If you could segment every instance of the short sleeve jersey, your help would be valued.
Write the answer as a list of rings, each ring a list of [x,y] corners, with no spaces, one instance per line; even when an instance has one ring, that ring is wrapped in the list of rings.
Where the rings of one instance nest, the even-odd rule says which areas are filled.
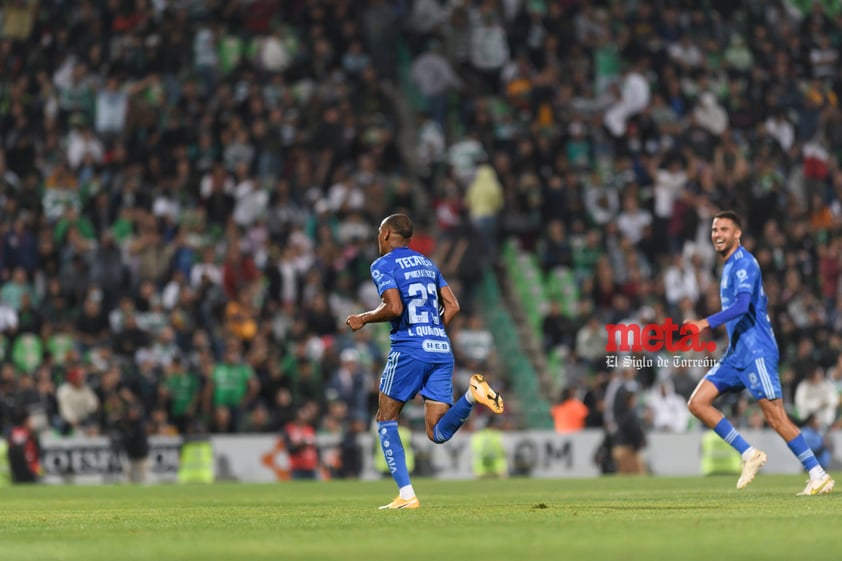
[[[439,308],[439,296],[441,289],[448,284],[435,264],[425,256],[408,248],[397,248],[373,262],[370,269],[372,278],[381,297],[388,289],[395,288],[399,291],[403,306],[402,316],[391,321],[390,337],[392,350],[432,363],[452,362],[451,344],[441,319]]]
[[[723,310],[735,304],[739,294],[748,293],[750,298],[748,313],[725,323],[730,342],[723,359],[727,359],[739,367],[746,367],[758,357],[769,357],[777,361],[779,355],[778,348],[767,310],[767,298],[762,285],[762,278],[759,266],[754,256],[743,247],[739,247],[728,259],[724,266],[720,283],[720,293]]]

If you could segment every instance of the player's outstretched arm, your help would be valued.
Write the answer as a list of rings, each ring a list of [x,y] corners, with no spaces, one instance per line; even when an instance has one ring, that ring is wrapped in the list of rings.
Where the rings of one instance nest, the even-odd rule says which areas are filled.
[[[445,327],[448,327],[453,318],[458,314],[461,308],[457,299],[450,286],[443,286],[440,291],[440,299],[443,306],[442,321]]]
[[[738,294],[736,302],[731,306],[721,311],[706,318],[709,325],[713,329],[745,314],[749,311],[750,299],[750,293],[743,293]]]
[[[381,303],[373,310],[348,316],[345,322],[354,332],[358,330],[368,323],[375,323],[387,321],[400,317],[403,312],[403,303],[400,296],[400,292],[395,288],[390,288],[383,293]]]
[[[740,317],[749,311],[750,295],[747,293],[740,293],[735,304],[721,311],[706,318],[698,320],[688,320],[684,322],[684,325],[694,326],[699,332],[707,328],[714,329],[727,322]]]

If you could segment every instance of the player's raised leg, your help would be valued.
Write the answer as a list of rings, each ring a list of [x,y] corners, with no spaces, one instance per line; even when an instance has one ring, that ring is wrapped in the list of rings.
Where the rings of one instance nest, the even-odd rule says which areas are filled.
[[[453,393],[452,378],[453,363],[446,365],[441,365],[430,376],[427,384],[422,392],[425,398],[425,416],[427,437],[432,441],[438,443],[444,443],[451,439],[469,417],[475,403],[480,402],[492,409],[495,413],[499,414],[503,412],[503,400],[499,393],[489,386],[482,375],[474,374],[471,379],[469,388],[456,402],[453,406],[448,405],[449,397]]]
[[[819,464],[815,456],[800,431],[789,418],[783,406],[781,399],[770,400],[761,398],[758,403],[768,424],[785,440],[789,448],[802,464],[809,475],[809,479],[804,490],[797,495],[808,496],[831,493],[836,483]]]
[[[749,445],[723,413],[712,405],[714,400],[720,393],[716,385],[706,377],[701,380],[688,401],[688,410],[741,454],[743,464],[741,474],[736,485],[737,489],[743,489],[751,483],[759,470],[767,462],[767,455],[762,451],[756,449]],[[715,367],[708,375],[716,375],[719,367]]]

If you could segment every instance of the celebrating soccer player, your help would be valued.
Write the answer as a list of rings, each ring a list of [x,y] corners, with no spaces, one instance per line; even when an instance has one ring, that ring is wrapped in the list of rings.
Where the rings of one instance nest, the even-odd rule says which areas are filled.
[[[742,471],[736,489],[743,489],[752,481],[760,468],[766,463],[767,455],[748,444],[723,414],[712,405],[715,398],[724,391],[748,389],[757,401],[767,422],[786,442],[789,448],[809,473],[810,478],[804,490],[798,495],[813,495],[830,493],[835,483],[819,464],[799,430],[789,419],[783,405],[780,379],[777,371],[779,355],[778,348],[767,312],[767,298],[763,289],[760,268],[754,256],[741,246],[741,218],[733,211],[722,211],[715,215],[712,225],[711,239],[724,264],[720,286],[722,310],[704,319],[688,322],[700,330],[725,325],[730,339],[729,346],[718,365],[709,370],[693,392],[688,403],[689,410],[741,454],[743,461]]]
[[[475,402],[480,402],[498,414],[503,413],[504,405],[500,394],[491,388],[482,375],[473,374],[468,391],[452,406],[454,360],[446,328],[460,309],[458,300],[438,269],[428,258],[408,247],[413,231],[413,223],[405,214],[395,214],[383,219],[378,231],[378,248],[381,256],[371,264],[371,276],[383,301],[373,310],[349,316],[345,323],[355,332],[368,323],[391,321],[391,349],[379,384],[379,400],[376,418],[380,443],[390,471],[399,489],[399,496],[380,509],[418,508],[420,504],[411,484],[405,461],[405,453],[398,432],[398,417],[405,403],[420,393],[425,401],[425,420],[427,436],[435,443],[447,442],[468,418]],[[443,309],[440,313],[439,301]]]

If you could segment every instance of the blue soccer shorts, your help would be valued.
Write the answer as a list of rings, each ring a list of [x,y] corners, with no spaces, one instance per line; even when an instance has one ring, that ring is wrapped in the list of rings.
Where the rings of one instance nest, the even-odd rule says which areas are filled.
[[[765,399],[772,400],[782,398],[781,385],[777,367],[777,359],[771,360],[763,357],[759,357],[743,368],[737,367],[726,358],[708,371],[704,378],[712,382],[721,393],[728,391],[738,391],[747,388],[756,400]]]
[[[403,402],[409,401],[419,393],[426,399],[452,405],[453,393],[453,386],[452,377],[454,364],[452,356],[448,362],[430,363],[394,350],[389,355],[380,381],[379,390],[390,398]]]

